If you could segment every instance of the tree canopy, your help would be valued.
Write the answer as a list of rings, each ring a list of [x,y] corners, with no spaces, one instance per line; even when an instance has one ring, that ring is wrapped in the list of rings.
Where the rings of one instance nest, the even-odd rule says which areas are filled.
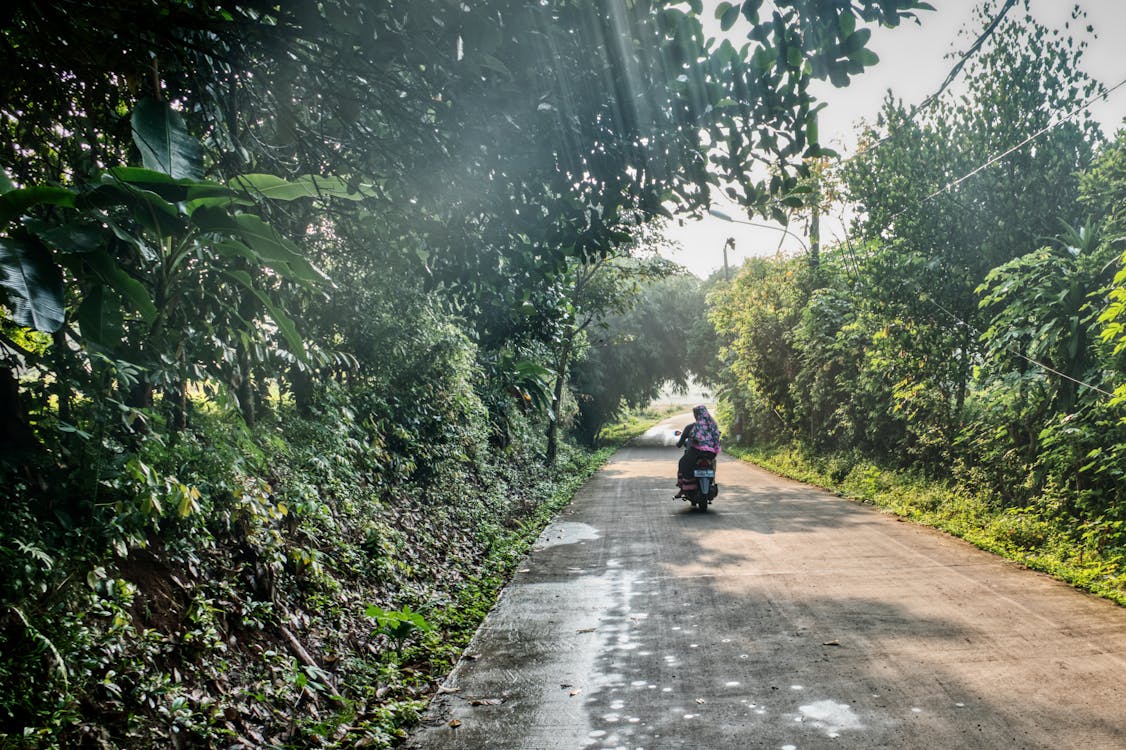
[[[706,39],[699,0],[385,1],[132,0],[110,4],[55,0],[8,3],[0,16],[0,476],[6,497],[0,517],[0,718],[21,728],[17,746],[206,744],[219,735],[320,743],[314,707],[295,722],[294,707],[325,696],[359,717],[353,742],[387,747],[417,706],[420,659],[403,642],[433,620],[452,632],[466,627],[461,597],[494,579],[502,539],[586,466],[558,427],[564,404],[580,396],[588,409],[574,422],[588,439],[623,400],[639,404],[658,382],[708,364],[689,350],[678,363],[653,348],[656,338],[679,347],[673,301],[701,307],[699,292],[680,276],[649,286],[671,269],[643,255],[646,228],[662,216],[700,211],[722,185],[750,211],[776,217],[803,201],[807,160],[822,155],[809,83],[823,78],[841,86],[875,62],[868,24],[895,25],[930,5],[912,0],[751,0],[714,9],[724,28],[745,33],[745,45]],[[340,665],[340,690],[294,633],[295,628]]]
[[[859,153],[839,167],[844,193],[857,216],[847,239],[822,253],[819,265],[809,256],[754,261],[714,297],[711,317],[726,346],[722,383],[732,418],[756,444],[794,444],[816,456],[839,461],[840,480],[866,461],[956,483],[951,493],[979,498],[981,518],[992,519],[997,541],[1035,555],[1057,528],[1061,556],[1082,560],[1086,554],[1106,561],[1114,576],[1124,542],[1121,520],[1126,507],[1122,491],[1122,292],[1121,133],[1108,145],[1085,106],[1102,87],[1081,71],[1082,43],[1049,31],[1027,15],[1001,19],[965,68],[965,95],[942,94],[931,107],[912,111],[890,95],[872,127],[866,128]],[[959,529],[977,528],[955,508],[929,508]],[[990,19],[998,3],[985,3],[977,20]]]

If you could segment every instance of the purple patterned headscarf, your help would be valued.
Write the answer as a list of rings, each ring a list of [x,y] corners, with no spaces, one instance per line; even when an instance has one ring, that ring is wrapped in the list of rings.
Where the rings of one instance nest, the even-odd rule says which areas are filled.
[[[704,405],[699,405],[693,408],[693,415],[695,419],[695,427],[690,437],[691,445],[698,450],[716,453],[720,453],[720,432],[717,424]]]

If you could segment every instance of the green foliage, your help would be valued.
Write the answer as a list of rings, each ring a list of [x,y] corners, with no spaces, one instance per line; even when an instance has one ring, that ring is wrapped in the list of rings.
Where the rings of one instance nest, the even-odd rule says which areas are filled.
[[[1123,383],[1126,367],[1123,327],[1126,273],[1115,274],[1122,256],[1122,141],[1104,146],[1092,120],[1070,115],[1098,87],[1076,68],[1083,43],[1064,43],[1029,19],[1003,21],[981,55],[967,66],[967,96],[915,113],[889,99],[863,150],[843,168],[844,185],[859,210],[853,238],[813,258],[759,260],[747,265],[733,282],[712,295],[711,319],[726,345],[721,376],[724,419],[760,451],[773,447],[775,465],[958,534],[1121,600],[1123,530]],[[1024,146],[987,165],[996,156],[1025,141]],[[940,484],[951,478],[961,486],[957,492]],[[1067,121],[1050,129],[1046,126],[1065,113]],[[996,4],[986,3],[979,14],[986,18]]]
[[[646,282],[634,307],[610,316],[589,335],[589,344],[573,370],[571,386],[579,405],[577,432],[581,440],[591,444],[601,435],[603,427],[619,417],[625,408],[640,409],[656,397],[665,383],[684,385],[689,372],[703,377],[712,370],[718,347],[705,315],[707,308],[701,283],[687,274]]]
[[[0,284],[7,291],[12,307],[12,319],[16,324],[36,331],[51,332],[57,331],[63,324],[65,316],[62,306],[63,286],[61,272],[51,261],[49,252],[40,244],[17,238],[0,238],[0,271],[3,275]]]
[[[395,652],[401,656],[405,641],[412,636],[432,632],[435,628],[421,614],[412,610],[408,605],[396,611],[387,611],[375,605],[369,605],[365,611],[366,616],[376,620],[376,632],[390,639],[395,645]]]
[[[599,460],[543,432],[568,416],[566,383],[599,322],[624,316],[644,283],[670,272],[661,262],[625,258],[651,221],[675,208],[699,208],[723,179],[749,208],[770,214],[798,188],[806,158],[820,153],[808,83],[815,76],[840,84],[875,60],[860,22],[896,24],[926,3],[861,0],[844,12],[797,0],[760,25],[747,4],[748,46],[706,44],[696,2],[560,3],[329,0],[315,4],[16,4],[0,31],[0,64],[10,72],[0,114],[0,482],[0,718],[13,746],[390,746],[417,717],[421,698],[475,624],[529,541]],[[389,655],[364,612],[379,606],[387,636],[414,628]],[[626,400],[641,399],[650,384],[634,382]]]
[[[753,430],[759,439],[785,438],[796,428],[790,382],[799,368],[792,334],[810,292],[805,263],[799,260],[778,257],[773,259],[755,258],[747,261],[730,285],[716,290],[709,298],[712,309],[710,317],[720,338],[727,342],[719,357],[728,364],[722,377],[728,389],[720,392],[738,404],[733,432],[746,435]]]
[[[1060,231],[1063,222],[1079,223],[1077,172],[1087,166],[1100,137],[1097,125],[1083,114],[1047,130],[1054,117],[1074,111],[1098,86],[1077,70],[1082,48],[1027,19],[1005,19],[966,70],[967,95],[959,99],[949,96],[924,112],[913,113],[889,97],[860,154],[843,167],[846,194],[860,209],[854,232],[871,244],[847,252],[856,293],[889,328],[881,340],[892,386],[881,409],[903,413],[910,418],[899,451],[947,462],[952,452],[928,441],[935,434],[948,446],[965,423],[965,409],[981,348],[977,333],[990,327],[975,292],[993,270],[1026,254]],[[996,4],[986,2],[977,13],[982,22],[991,16]],[[977,169],[1016,145],[1027,142],[997,163]]]

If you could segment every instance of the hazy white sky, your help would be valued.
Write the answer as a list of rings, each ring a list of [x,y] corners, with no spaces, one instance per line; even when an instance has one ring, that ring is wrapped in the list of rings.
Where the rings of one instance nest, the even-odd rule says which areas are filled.
[[[858,120],[874,118],[888,88],[908,105],[917,104],[939,88],[953,64],[946,54],[967,48],[971,40],[957,33],[971,22],[978,0],[930,0],[938,10],[921,14],[921,25],[907,24],[895,29],[875,28],[869,47],[880,55],[880,63],[854,79],[846,89],[835,89],[826,83],[814,91],[818,98],[830,104],[821,114],[819,123],[822,142],[846,156],[852,151]],[[709,216],[699,220],[685,220],[678,226],[672,226],[665,234],[682,247],[669,257],[703,277],[723,265],[723,246],[728,237],[735,238],[735,250],[728,255],[733,269],[745,258],[756,255],[772,255],[779,249],[796,252],[802,245],[778,231],[731,223]],[[1085,25],[1068,30],[1074,37],[1088,40],[1083,66],[1086,72],[1109,88],[1126,79],[1126,0],[1078,0],[1078,4],[1087,14],[1086,22],[1094,27],[1094,36],[1085,33]],[[1112,136],[1126,118],[1126,85],[1090,108],[1108,136]],[[1075,3],[1071,0],[1031,0],[1032,14],[1044,25],[1064,31]],[[844,226],[828,217],[822,223],[822,238],[826,245],[843,236]],[[731,204],[716,202],[714,207],[735,218],[747,218]],[[1023,13],[1022,2],[1010,10],[1010,14]],[[719,0],[705,0],[705,6],[714,9]],[[804,227],[792,224],[789,230],[802,234]],[[707,29],[718,36],[718,22]],[[974,36],[982,30],[974,27]]]

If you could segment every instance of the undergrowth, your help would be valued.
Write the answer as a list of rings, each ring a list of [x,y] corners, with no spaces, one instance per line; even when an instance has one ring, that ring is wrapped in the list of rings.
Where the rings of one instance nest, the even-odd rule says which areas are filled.
[[[54,507],[35,507],[36,488],[18,472],[0,537],[0,748],[254,747],[259,748],[391,748],[406,736],[541,530],[614,449],[591,451],[565,443],[554,466],[543,465],[542,425],[517,416],[509,448],[491,447],[484,427],[464,419],[414,453],[392,448],[391,439],[410,441],[410,433],[391,434],[365,423],[346,400],[326,403],[315,419],[304,419],[285,406],[249,430],[209,403],[198,404],[191,427],[170,440],[153,437],[119,458],[112,484],[70,486],[78,500]],[[615,433],[615,444],[645,430],[655,419],[642,419]],[[75,523],[64,512],[90,514],[92,520]]]
[[[889,469],[847,456],[813,456],[791,446],[757,449],[734,447],[724,449],[736,456],[787,477],[824,488],[850,499],[868,503],[904,518],[950,533],[984,549],[1126,606],[1126,550],[1107,541],[1118,536],[1095,524],[1075,530],[1048,498],[1021,508],[1006,508],[992,498],[956,487],[950,483]]]
[[[603,427],[598,436],[599,445],[612,446],[618,446],[626,442],[631,438],[644,433],[647,429],[666,417],[691,410],[691,406],[671,405],[657,408],[649,407],[624,414],[616,423]]]

